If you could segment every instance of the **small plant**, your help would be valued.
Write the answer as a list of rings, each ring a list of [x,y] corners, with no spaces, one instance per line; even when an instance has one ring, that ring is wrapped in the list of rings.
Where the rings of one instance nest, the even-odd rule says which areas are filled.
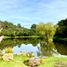
[[[6,49],[5,47],[5,53],[13,53],[13,51],[11,47],[7,47]]]
[[[25,55],[29,57],[34,57],[34,53],[33,52],[29,52]]]

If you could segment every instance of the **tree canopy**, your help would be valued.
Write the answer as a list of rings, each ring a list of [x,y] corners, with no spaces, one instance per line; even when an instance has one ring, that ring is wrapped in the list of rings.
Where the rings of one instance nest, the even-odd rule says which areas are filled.
[[[65,19],[60,21],[59,21],[57,25],[58,25],[58,28],[57,28],[55,36],[61,38],[66,38],[67,36],[67,19]]]
[[[3,29],[1,33],[0,34],[1,35],[8,36],[12,36],[10,37],[14,36],[12,37],[17,36],[39,36],[46,39],[44,40],[48,40],[47,41],[51,39],[52,40],[56,30],[57,26],[58,25],[54,25],[51,23],[46,23],[32,24],[32,25],[30,29],[23,27],[19,24],[15,25],[10,22],[6,21],[0,21],[0,24]]]
[[[45,23],[41,23],[37,25],[36,28],[36,29],[40,36],[41,34],[45,39],[46,40],[53,39],[53,37],[55,33],[57,26],[58,25],[54,25],[51,23],[47,23],[43,24]]]

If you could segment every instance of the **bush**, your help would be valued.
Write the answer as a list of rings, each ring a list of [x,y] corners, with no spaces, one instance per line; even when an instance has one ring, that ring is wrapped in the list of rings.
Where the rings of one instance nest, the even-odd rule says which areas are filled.
[[[6,49],[5,47],[5,53],[12,53],[13,51],[11,47],[7,47]]]

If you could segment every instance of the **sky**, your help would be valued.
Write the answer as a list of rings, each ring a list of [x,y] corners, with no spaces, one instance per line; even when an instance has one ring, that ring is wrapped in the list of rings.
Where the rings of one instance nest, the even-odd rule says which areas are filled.
[[[67,18],[67,0],[0,0],[0,20],[4,21],[6,21],[4,20],[9,21],[15,24],[19,24],[19,22],[22,26],[30,28],[29,27],[33,24],[37,24],[41,22],[48,23],[46,22],[51,22],[55,24],[58,23],[59,20]]]

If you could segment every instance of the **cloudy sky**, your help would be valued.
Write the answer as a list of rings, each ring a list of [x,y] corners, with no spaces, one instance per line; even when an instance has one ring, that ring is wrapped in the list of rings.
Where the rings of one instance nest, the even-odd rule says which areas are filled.
[[[0,0],[0,20],[5,20],[15,23],[13,24],[18,24],[19,22],[22,26],[29,27],[33,24],[35,23],[44,22],[44,23],[48,22],[57,23],[59,20],[67,18],[67,0]]]

